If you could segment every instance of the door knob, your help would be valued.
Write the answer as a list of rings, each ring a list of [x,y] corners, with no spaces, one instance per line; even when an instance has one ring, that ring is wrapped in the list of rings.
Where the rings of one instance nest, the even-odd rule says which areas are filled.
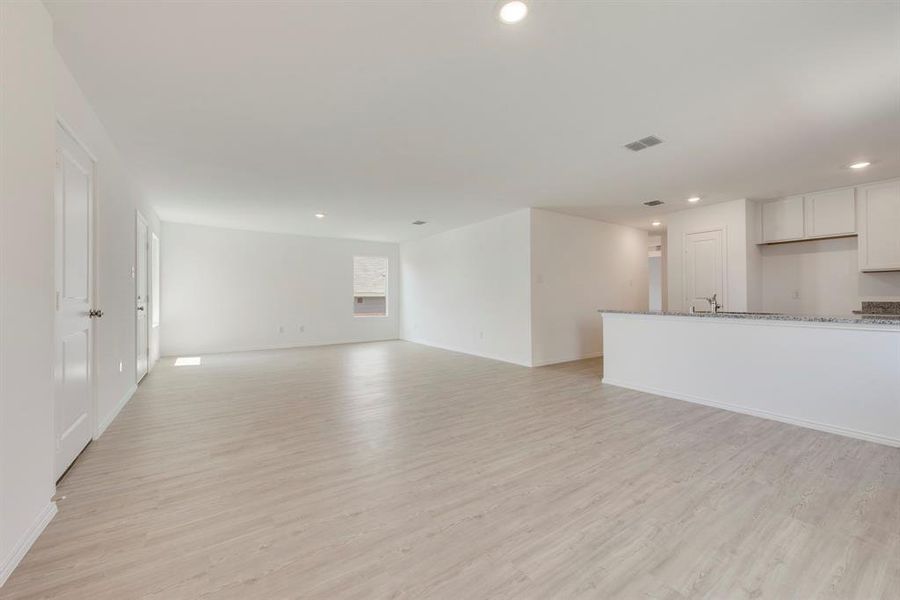
[[[139,306],[138,305],[137,310],[142,311],[146,310],[145,309],[143,306]]]
[[[92,318],[99,318],[103,316],[103,311],[100,309],[91,309],[89,312],[89,317]]]

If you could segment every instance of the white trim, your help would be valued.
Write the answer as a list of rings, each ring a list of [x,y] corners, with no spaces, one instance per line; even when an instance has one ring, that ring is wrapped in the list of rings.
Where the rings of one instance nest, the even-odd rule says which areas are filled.
[[[90,149],[75,132],[75,131],[61,115],[58,112],[56,116],[56,121],[59,125],[68,135],[72,137],[75,142],[84,150],[95,164],[99,162],[95,153],[93,153]]]
[[[615,380],[604,376],[602,383],[630,389],[665,397],[699,404],[721,409],[825,432],[900,448],[900,439],[839,426],[793,417],[758,409],[753,409],[733,404],[716,401],[687,394],[673,392],[644,385]]]
[[[150,236],[152,232],[149,223],[140,210],[135,209],[135,225],[133,273],[132,281],[133,285],[132,308],[134,319],[135,342],[134,349],[134,376],[137,384],[149,373],[151,356],[150,349],[150,339],[152,316],[147,309],[150,304],[150,294],[151,264],[150,249],[151,241]],[[139,356],[138,345],[139,338],[138,331],[139,322],[137,309],[138,303],[138,275],[139,271],[138,264],[139,253],[138,244],[138,231],[141,226],[146,230],[144,265],[145,291],[146,296],[144,304],[144,318],[146,325],[146,371],[138,376],[137,370]]]
[[[50,522],[57,512],[57,506],[54,502],[49,501],[42,511],[39,513],[33,523],[17,542],[8,556],[3,561],[0,565],[0,587],[2,587],[34,543]]]
[[[150,242],[149,247],[150,255],[148,261],[150,264],[149,281],[150,319],[150,330],[159,328],[161,315],[159,303],[160,291],[155,284],[154,273],[156,276],[156,280],[160,280],[160,268],[161,264],[160,243],[159,236],[147,226],[150,233]],[[154,250],[155,249],[156,257],[154,260]],[[148,337],[148,346],[150,341]]]
[[[572,357],[553,359],[538,361],[534,361],[531,366],[535,367],[539,367],[565,363],[594,358],[599,358],[603,356],[602,350],[601,352],[588,353]]]
[[[98,423],[93,439],[95,440],[99,438],[113,421],[122,409],[129,401],[137,390],[137,384],[132,384],[108,416]]]
[[[247,352],[268,351],[306,348],[326,346],[394,341],[410,341],[395,337],[383,337],[385,338],[361,339],[356,339],[337,341],[302,343],[291,342],[283,344],[276,344],[256,346],[229,346],[206,349],[197,348],[180,351],[167,350],[166,354],[160,354],[160,358],[174,358],[183,356],[212,355]]]

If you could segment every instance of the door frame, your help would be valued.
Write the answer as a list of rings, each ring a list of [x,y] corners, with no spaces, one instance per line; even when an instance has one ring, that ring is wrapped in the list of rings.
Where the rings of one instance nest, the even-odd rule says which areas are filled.
[[[91,177],[89,230],[88,235],[89,271],[88,275],[89,305],[93,308],[101,305],[100,298],[98,237],[96,233],[99,220],[99,210],[97,188],[99,160],[96,155],[63,117],[57,113],[55,118],[56,126],[72,139],[87,155],[91,161]],[[90,414],[88,418],[91,432],[91,441],[98,439],[99,412],[96,371],[97,360],[95,338],[97,333],[96,320],[91,320],[90,340],[88,345],[89,359],[87,364],[88,392],[90,396],[89,407]],[[57,479],[56,474],[57,428],[56,424],[57,396],[57,383],[56,362],[54,358],[53,382],[54,386],[53,401],[51,405],[50,417],[51,421],[53,458],[50,475],[55,490]],[[58,241],[58,222],[54,196],[54,288],[57,287],[57,269],[61,266],[57,262],[60,256],[60,250],[56,245]],[[55,165],[54,178],[58,177],[60,147],[57,143],[55,150]],[[58,332],[56,303],[54,303],[54,353]]]
[[[137,208],[135,212],[134,277],[134,287],[132,307],[134,322],[135,341],[134,350],[135,385],[139,384],[150,371],[150,340],[151,318],[147,308],[149,304],[151,279],[150,268],[151,259],[150,254],[150,235],[152,231],[147,220]],[[139,227],[144,227],[146,231],[144,260],[145,292],[148,297],[144,299],[145,311],[144,320],[146,332],[146,345],[147,367],[146,372],[138,377],[138,340],[139,322],[137,314],[138,286],[138,260],[140,255],[138,245],[139,240],[138,231]]]
[[[159,360],[159,336],[160,318],[154,322],[155,317],[160,307],[159,299],[161,286],[159,285],[160,275],[160,241],[159,234],[150,227],[149,232],[149,254],[148,258],[149,268],[148,278],[149,282],[148,297],[149,303],[148,326],[149,332],[148,343],[149,347],[148,368],[148,374]],[[154,335],[157,339],[154,346]],[[154,246],[156,250],[156,258],[154,254]]]
[[[689,310],[685,305],[684,300],[686,292],[686,274],[687,238],[692,235],[708,233],[720,232],[722,243],[721,249],[722,273],[722,283],[723,289],[722,306],[727,308],[728,304],[728,274],[727,257],[728,253],[727,230],[727,225],[719,227],[711,227],[694,230],[685,231],[682,236],[681,277],[681,296],[680,301],[683,311]]]

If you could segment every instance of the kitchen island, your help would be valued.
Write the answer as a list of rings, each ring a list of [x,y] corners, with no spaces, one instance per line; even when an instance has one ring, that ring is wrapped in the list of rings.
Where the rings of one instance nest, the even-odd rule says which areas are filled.
[[[750,313],[679,313],[600,310],[603,320],[604,383],[762,417],[893,446],[900,446],[900,322],[897,318],[858,316],[803,316]]]

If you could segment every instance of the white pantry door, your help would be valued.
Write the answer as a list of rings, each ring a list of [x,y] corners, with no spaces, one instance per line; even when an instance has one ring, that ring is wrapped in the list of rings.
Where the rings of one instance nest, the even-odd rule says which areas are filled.
[[[684,300],[685,310],[689,310],[693,306],[696,311],[711,311],[711,305],[706,299],[716,295],[718,304],[725,306],[723,235],[721,229],[707,232],[687,234],[685,238],[684,263]]]
[[[57,157],[55,189],[55,266],[56,300],[54,395],[55,459],[55,475],[58,480],[92,438],[93,408],[91,379],[92,365],[92,317],[102,316],[102,312],[92,310],[93,280],[92,243],[94,162],[85,149],[61,126],[57,126]]]
[[[149,239],[149,227],[144,218],[138,212],[136,222],[136,257],[135,261],[136,319],[136,381],[139,382],[147,374],[149,365],[149,329],[148,308],[149,272],[148,265],[149,253],[148,249]]]

